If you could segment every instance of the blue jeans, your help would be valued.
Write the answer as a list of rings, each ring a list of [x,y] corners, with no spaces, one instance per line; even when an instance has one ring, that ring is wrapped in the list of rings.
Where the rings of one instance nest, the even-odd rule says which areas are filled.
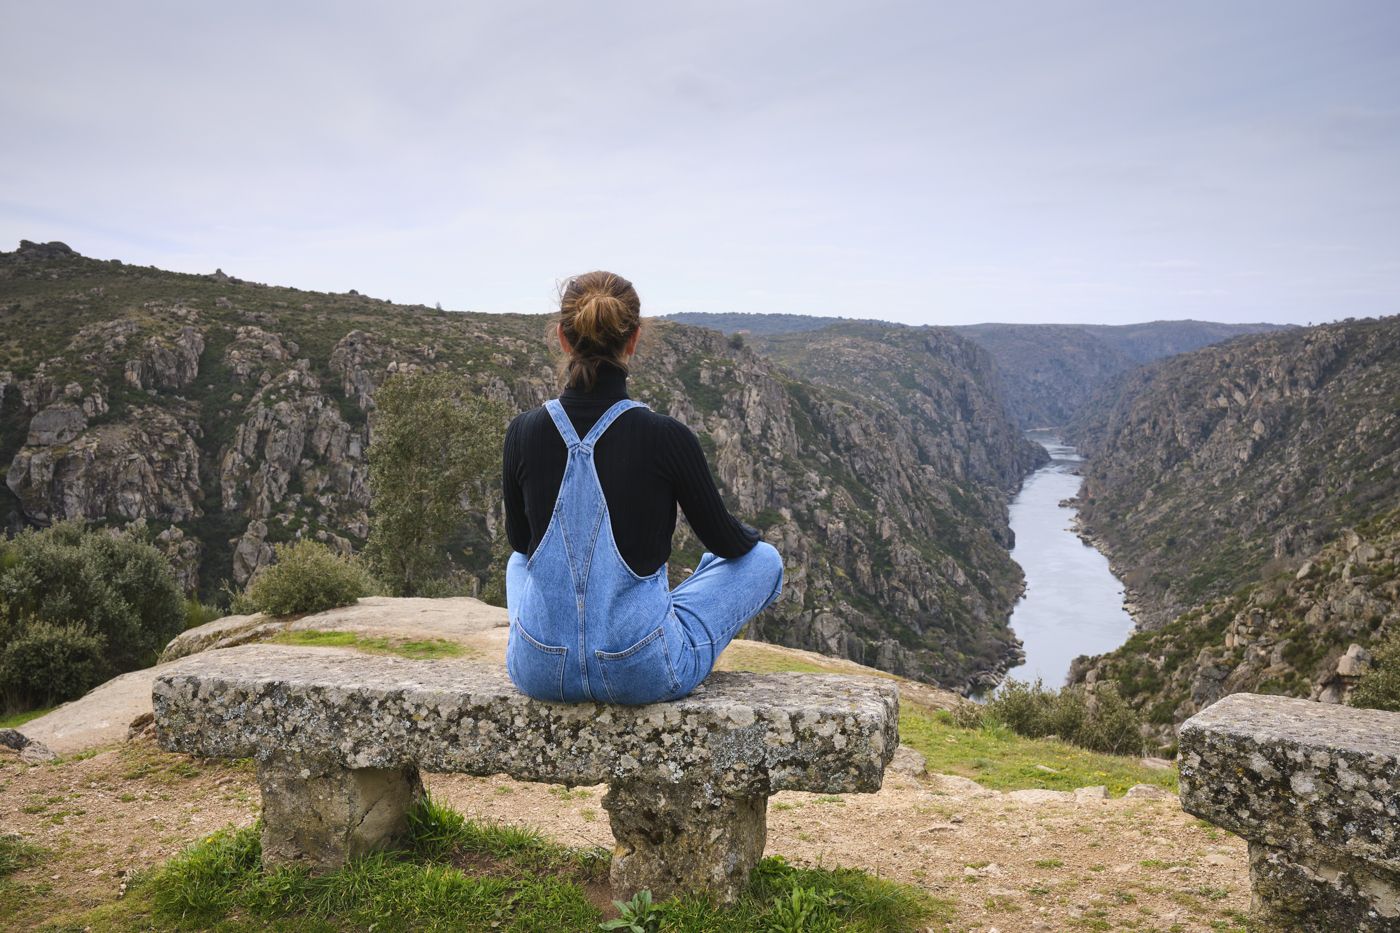
[[[773,545],[761,541],[740,558],[725,559],[706,552],[701,557],[694,572],[670,592],[671,608],[659,629],[651,629],[636,642],[597,652],[603,690],[594,694],[597,699],[629,705],[683,698],[710,674],[720,654],[749,620],[780,598],[784,576],[782,558]],[[543,644],[526,632],[512,617],[510,639],[518,644],[513,667],[508,649],[508,665],[514,682],[523,692],[546,700],[584,699],[569,690],[563,668],[568,648]],[[526,555],[514,552],[507,567],[507,592],[522,592],[525,586]]]

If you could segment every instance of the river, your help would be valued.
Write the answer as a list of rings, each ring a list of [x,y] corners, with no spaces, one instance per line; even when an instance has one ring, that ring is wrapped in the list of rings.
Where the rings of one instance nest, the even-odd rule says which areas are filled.
[[[1027,437],[1047,448],[1053,460],[1028,478],[1010,506],[1010,525],[1016,535],[1011,557],[1023,568],[1028,588],[1011,615],[1010,626],[1023,643],[1026,661],[1006,675],[1021,680],[1042,679],[1048,687],[1064,685],[1072,659],[1080,654],[1098,654],[1120,646],[1133,630],[1133,621],[1123,606],[1124,586],[1111,573],[1107,558],[1093,547],[1084,543],[1071,528],[1075,512],[1059,503],[1076,495],[1081,480],[1075,469],[1082,459],[1074,448],[1063,443],[1053,432],[1031,431]]]

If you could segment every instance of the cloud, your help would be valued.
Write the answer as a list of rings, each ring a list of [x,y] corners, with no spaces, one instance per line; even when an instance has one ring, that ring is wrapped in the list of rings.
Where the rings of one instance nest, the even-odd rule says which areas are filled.
[[[1183,316],[1314,321],[1400,305],[1400,228],[1400,62],[1392,51],[1400,10],[1385,2],[1348,2],[1346,16],[1308,3],[1186,4],[1157,8],[1088,1],[1049,5],[1026,2],[979,8],[910,3],[522,4],[344,3],[333,8],[264,3],[219,7],[150,2],[100,6],[9,4],[0,44],[1,177],[0,241],[61,238],[84,252],[199,272],[217,266],[252,279],[487,310],[545,310],[558,278],[583,268],[615,267],[639,283],[650,310],[817,312],[923,321],[1032,320],[1119,321]]]

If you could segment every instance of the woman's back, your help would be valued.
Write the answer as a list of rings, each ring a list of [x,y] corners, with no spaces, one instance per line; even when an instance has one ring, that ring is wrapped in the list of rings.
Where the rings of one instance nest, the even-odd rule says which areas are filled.
[[[646,577],[669,560],[678,504],[706,549],[720,557],[735,558],[747,552],[760,538],[759,532],[737,520],[726,508],[715,485],[697,437],[686,425],[668,416],[640,408],[622,413],[601,437],[593,458],[610,514],[614,538],[621,556],[635,573]],[[532,555],[542,539],[554,507],[567,458],[567,447],[544,406],[519,415],[508,429],[503,460],[508,538],[514,550]],[[576,433],[582,438],[611,405],[627,396],[626,372],[615,366],[600,366],[596,383],[589,391],[567,387],[558,397]]]

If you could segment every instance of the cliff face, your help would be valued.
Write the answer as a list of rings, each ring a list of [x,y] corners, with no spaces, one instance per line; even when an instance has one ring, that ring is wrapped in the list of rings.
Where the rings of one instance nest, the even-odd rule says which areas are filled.
[[[446,368],[514,411],[536,406],[558,392],[545,338],[547,317],[438,312],[358,296],[323,294],[88,260],[56,245],[26,244],[0,260],[0,463],[7,464],[2,502],[10,526],[76,517],[118,525],[144,524],[173,560],[188,588],[210,595],[227,579],[240,584],[271,557],[271,544],[307,535],[348,551],[362,544],[368,522],[365,452],[372,438],[375,389],[390,372]],[[928,366],[903,402],[867,387],[824,385],[813,362],[787,369],[710,331],[657,320],[646,332],[634,369],[632,395],[686,422],[700,435],[731,509],[763,530],[788,559],[786,595],[756,626],[765,637],[958,687],[1000,670],[1014,645],[1005,620],[1020,587],[1020,573],[1007,554],[1005,491],[1017,483],[1031,455],[1006,418],[978,352],[945,335],[900,349]],[[463,568],[484,574],[502,524],[496,476],[469,491],[475,517],[457,543]],[[700,545],[682,525],[672,569],[694,564]],[[852,337],[868,359],[879,355],[876,336]]]
[[[1370,651],[1400,629],[1400,511],[1348,530],[1297,568],[1187,612],[1159,629],[1138,631],[1116,652],[1077,662],[1070,679],[1077,682],[1114,681],[1128,700],[1142,710],[1163,741],[1170,741],[1174,726],[1224,696],[1241,691],[1281,694],[1333,702],[1342,702],[1369,661]]]
[[[1359,524],[1392,506],[1400,485],[1400,317],[1332,324],[1245,338],[1176,357],[1127,376],[1105,394],[1103,406],[1069,433],[1089,460],[1081,493],[1081,519],[1087,532],[1104,545],[1136,603],[1138,623],[1149,629],[1288,563],[1294,563],[1333,540],[1344,526]]]

